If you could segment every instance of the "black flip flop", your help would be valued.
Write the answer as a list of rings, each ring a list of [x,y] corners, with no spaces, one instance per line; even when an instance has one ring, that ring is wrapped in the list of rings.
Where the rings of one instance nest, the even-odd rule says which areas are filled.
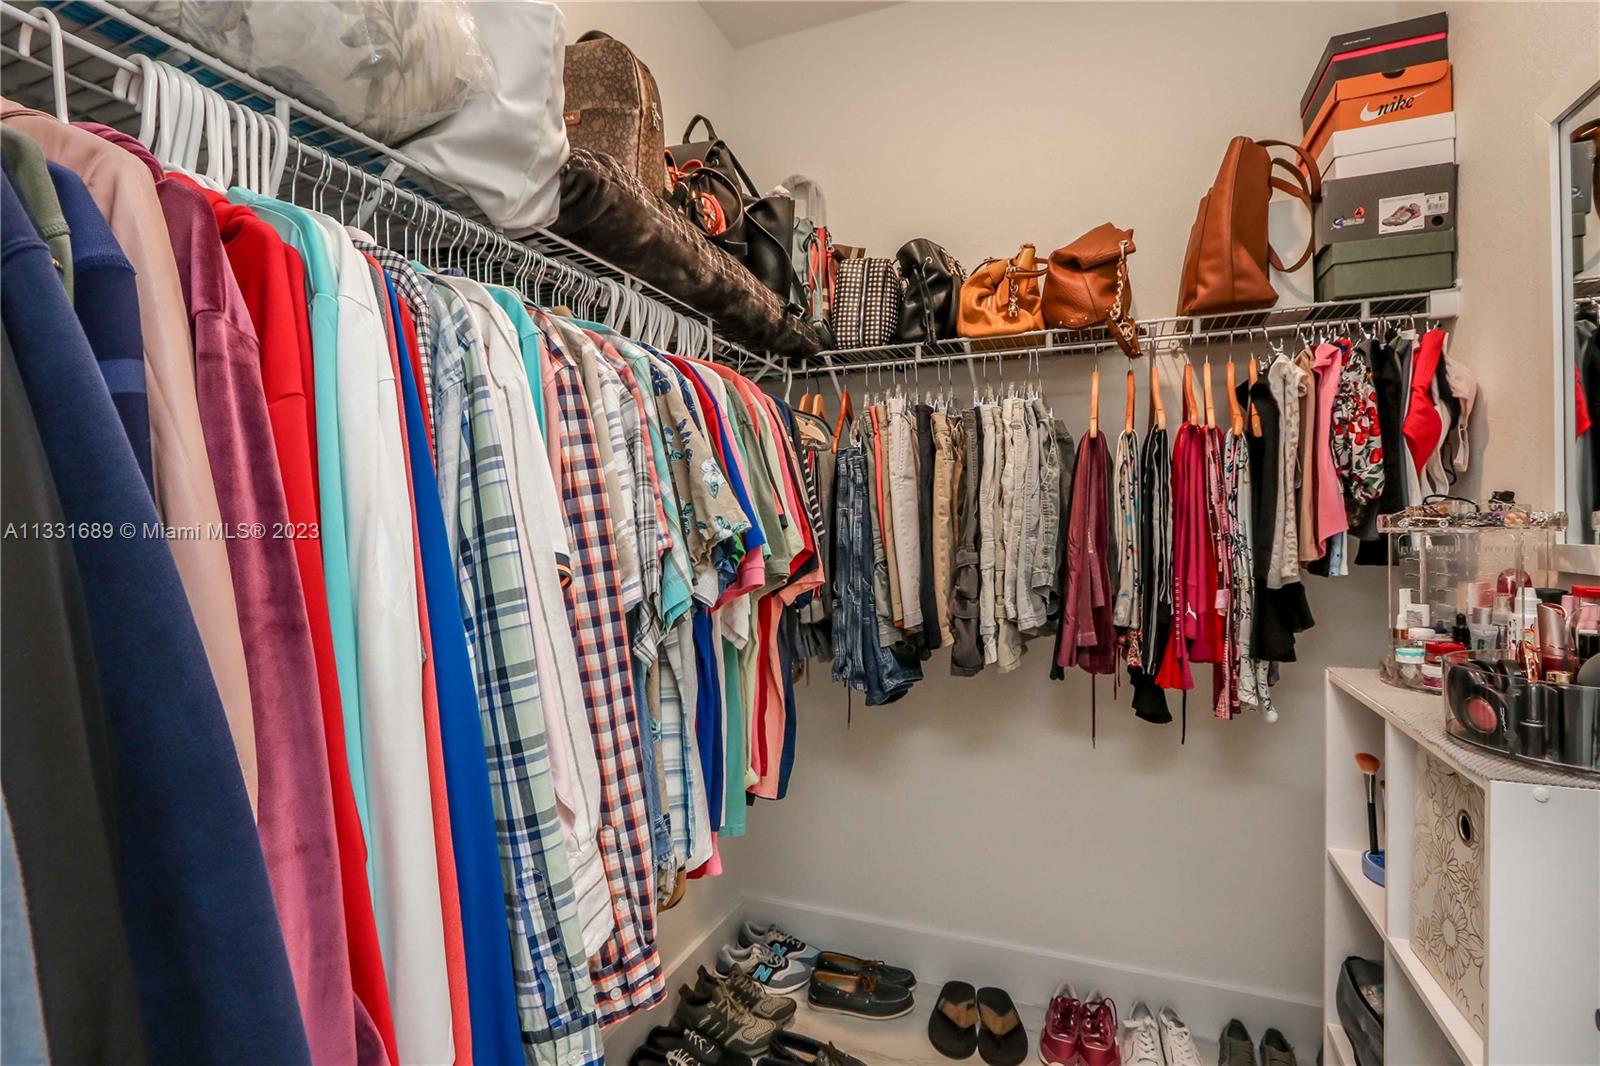
[[[970,1057],[978,1047],[978,1005],[973,985],[964,982],[950,981],[943,986],[928,1023],[929,1042],[944,1056],[954,1059],[965,1059]]]
[[[999,988],[985,987],[976,992],[979,1021],[977,1044],[980,1055],[989,1066],[1019,1066],[1027,1057],[1029,1041],[1014,1003],[1008,993]]]

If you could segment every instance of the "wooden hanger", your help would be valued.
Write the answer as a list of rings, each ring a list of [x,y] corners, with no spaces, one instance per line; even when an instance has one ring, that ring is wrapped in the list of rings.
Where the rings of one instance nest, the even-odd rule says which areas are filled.
[[[1130,368],[1127,373],[1126,390],[1126,402],[1124,432],[1131,435],[1134,431],[1134,423],[1136,399],[1136,384],[1134,371]]]
[[[1231,356],[1227,363],[1225,382],[1230,415],[1230,425],[1232,433],[1237,436],[1243,432],[1243,412],[1238,400],[1235,365]]]
[[[838,451],[846,423],[853,415],[853,401],[850,393],[847,389],[841,394],[839,413],[834,432],[833,443],[834,451]]]
[[[1153,425],[1158,429],[1164,432],[1166,428],[1166,415],[1161,391],[1159,367],[1156,356],[1152,353],[1150,357],[1150,390],[1151,398],[1150,417]]]
[[[1198,404],[1195,392],[1193,367],[1186,354],[1182,378],[1184,409],[1184,423],[1193,424],[1198,420]]]
[[[1263,429],[1258,408],[1252,399],[1250,406],[1251,435],[1258,438],[1262,436]],[[1249,358],[1247,379],[1252,392],[1258,381],[1259,372],[1257,359],[1253,355]]]
[[[1100,374],[1097,366],[1091,375],[1090,414],[1088,434],[1091,438],[1098,433],[1100,385]]]
[[[1208,354],[1204,360],[1203,371],[1204,413],[1206,428],[1211,429],[1216,428],[1212,368]]]

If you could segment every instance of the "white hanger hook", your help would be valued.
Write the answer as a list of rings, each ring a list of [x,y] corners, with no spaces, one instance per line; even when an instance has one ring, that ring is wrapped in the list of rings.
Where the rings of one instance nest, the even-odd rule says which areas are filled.
[[[50,8],[40,6],[32,9],[28,14],[46,23],[49,38],[50,66],[54,110],[56,118],[64,123],[69,121],[67,105],[66,68],[63,31],[57,16]],[[31,57],[33,25],[23,21],[18,31],[17,50],[22,57]]]

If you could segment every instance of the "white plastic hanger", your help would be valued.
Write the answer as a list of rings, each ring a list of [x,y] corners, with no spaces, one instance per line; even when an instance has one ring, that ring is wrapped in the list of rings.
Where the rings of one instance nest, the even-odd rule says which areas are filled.
[[[32,9],[29,14],[44,21],[48,27],[51,81],[54,113],[58,120],[64,123],[69,121],[67,105],[66,68],[63,31],[56,14],[49,8],[41,6]],[[31,57],[33,26],[23,21],[18,31],[17,48],[19,55],[26,58]]]

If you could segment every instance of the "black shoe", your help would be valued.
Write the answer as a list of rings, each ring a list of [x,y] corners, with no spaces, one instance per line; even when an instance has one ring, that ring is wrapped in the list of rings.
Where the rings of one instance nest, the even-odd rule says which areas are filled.
[[[887,964],[880,960],[868,960],[840,952],[824,951],[819,954],[816,963],[817,970],[846,974],[873,974],[881,981],[910,989],[916,986],[916,975],[907,968]]]
[[[747,1055],[729,1050],[709,1037],[694,1030],[663,1026],[652,1029],[636,1055],[646,1051],[653,1053],[657,1057],[648,1061],[654,1063],[674,1052],[681,1052],[703,1066],[752,1066],[752,1059]],[[641,1065],[630,1059],[634,1066]]]
[[[672,1024],[684,1029],[694,1029],[726,1048],[744,1055],[753,1056],[764,1051],[779,1028],[775,1022],[757,1017],[727,997],[713,994],[699,994],[686,985],[680,989],[678,1006],[672,1018]]]
[[[816,1009],[847,1014],[870,1019],[889,1019],[903,1016],[915,1009],[912,990],[899,985],[882,982],[872,974],[855,975],[819,970],[813,974],[808,991],[808,1002]]]
[[[1294,1050],[1281,1032],[1275,1028],[1269,1028],[1264,1034],[1260,1047],[1260,1066],[1298,1066]]]
[[[863,1061],[841,1051],[831,1043],[826,1044],[809,1037],[786,1031],[775,1036],[766,1056],[761,1061],[764,1066],[790,1066],[795,1063],[803,1063],[809,1066],[867,1066]]]
[[[1239,1019],[1231,1019],[1219,1037],[1218,1066],[1257,1066],[1254,1044],[1247,1029]]]

